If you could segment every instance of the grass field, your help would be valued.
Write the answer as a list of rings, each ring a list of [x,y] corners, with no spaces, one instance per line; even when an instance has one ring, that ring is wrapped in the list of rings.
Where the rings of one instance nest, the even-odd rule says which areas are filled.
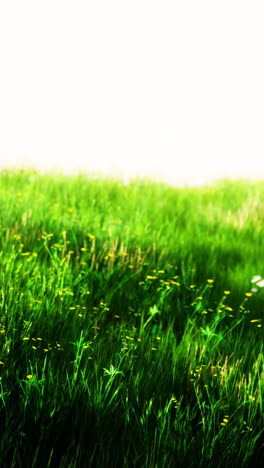
[[[229,467],[252,467],[264,461],[264,414],[263,410],[264,368],[263,349],[264,253],[264,183],[223,181],[208,187],[178,189],[137,179],[126,186],[116,181],[39,174],[32,171],[4,171],[0,174],[0,461],[0,467],[120,468]]]

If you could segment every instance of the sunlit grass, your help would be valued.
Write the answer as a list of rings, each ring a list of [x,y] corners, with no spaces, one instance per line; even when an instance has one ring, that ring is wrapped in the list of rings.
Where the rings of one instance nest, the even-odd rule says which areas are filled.
[[[1,461],[3,466],[32,467],[152,467],[199,466],[203,467],[254,466],[264,461],[263,414],[264,361],[263,356],[263,208],[264,190],[260,184],[224,182],[218,185],[196,189],[177,189],[138,180],[127,185],[107,180],[90,180],[84,177],[42,176],[30,171],[3,171],[0,175],[0,306],[0,405]]]

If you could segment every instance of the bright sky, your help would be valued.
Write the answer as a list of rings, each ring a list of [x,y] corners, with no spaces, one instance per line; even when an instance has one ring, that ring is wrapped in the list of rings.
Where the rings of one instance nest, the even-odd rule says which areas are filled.
[[[171,183],[186,181],[193,183],[224,176],[264,177],[264,74],[263,55],[264,33],[264,0],[159,0],[0,0],[0,167],[29,164],[48,169],[61,168],[68,172],[78,168],[129,177],[136,174],[160,177]]]

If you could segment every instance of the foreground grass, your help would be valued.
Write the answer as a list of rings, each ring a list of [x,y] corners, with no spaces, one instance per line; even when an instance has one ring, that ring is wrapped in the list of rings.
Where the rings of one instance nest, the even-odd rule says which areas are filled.
[[[224,182],[216,186],[196,189],[177,189],[138,180],[126,186],[107,180],[87,180],[84,176],[70,177],[41,176],[29,171],[5,171],[0,174],[0,260],[1,264],[0,361],[0,458],[3,466],[22,467],[125,467],[164,468],[177,466],[200,467],[254,466],[264,460],[263,409],[264,366],[263,353],[263,292],[261,278],[252,278],[262,274],[264,191],[261,184]]]

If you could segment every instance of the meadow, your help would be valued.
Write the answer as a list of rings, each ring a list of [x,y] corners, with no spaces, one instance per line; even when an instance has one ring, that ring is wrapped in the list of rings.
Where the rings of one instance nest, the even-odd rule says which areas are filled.
[[[264,423],[263,400],[264,378],[263,339],[264,262],[264,184],[259,182],[221,180],[218,184],[196,188],[175,188],[138,178],[127,185],[108,179],[89,179],[85,176],[41,175],[32,170],[3,170],[0,176],[0,467],[108,468],[253,467],[264,462]]]

